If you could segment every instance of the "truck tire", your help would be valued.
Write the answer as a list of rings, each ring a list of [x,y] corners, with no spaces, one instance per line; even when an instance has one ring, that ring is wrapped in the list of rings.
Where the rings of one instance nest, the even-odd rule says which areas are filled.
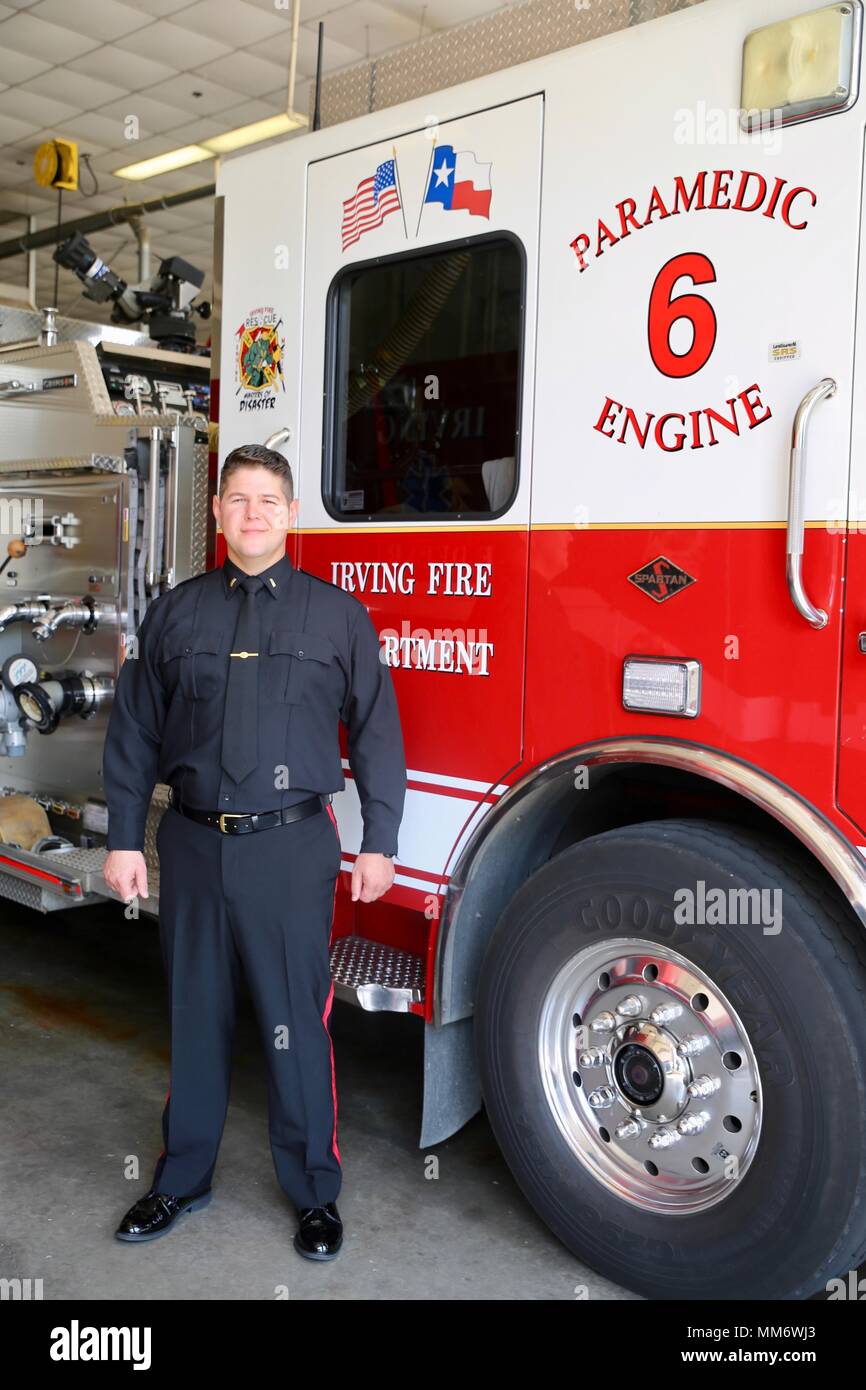
[[[679,819],[638,824],[597,835],[560,852],[524,882],[499,919],[484,952],[474,1019],[475,1044],[484,1102],[492,1128],[516,1183],[546,1224],[578,1259],[630,1290],[654,1299],[806,1299],[858,1266],[866,1254],[866,942],[858,919],[806,856],[784,841],[708,821]],[[760,901],[729,890],[766,890]]]

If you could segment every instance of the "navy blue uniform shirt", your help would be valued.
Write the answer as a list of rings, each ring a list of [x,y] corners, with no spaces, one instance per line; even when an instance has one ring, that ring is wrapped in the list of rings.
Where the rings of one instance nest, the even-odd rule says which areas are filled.
[[[297,568],[286,555],[259,575],[264,582],[255,599],[260,623],[258,701],[259,764],[238,784],[221,767],[223,713],[232,642],[244,595],[237,582],[246,573],[227,558],[222,567],[185,580],[150,603],[118,677],[104,748],[103,775],[109,814],[107,849],[142,850],[149,805],[156,781],[170,785],[184,802],[197,809],[242,813],[282,809],[311,795],[342,790],[345,785],[339,743],[340,720],[348,729],[348,759],[359,793],[363,822],[362,852],[396,854],[406,786],[404,745],[390,669],[380,661],[379,637],[364,605],[347,591]]]

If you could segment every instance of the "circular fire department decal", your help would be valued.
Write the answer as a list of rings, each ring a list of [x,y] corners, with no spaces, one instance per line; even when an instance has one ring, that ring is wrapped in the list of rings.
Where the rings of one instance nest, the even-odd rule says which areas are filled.
[[[261,410],[273,409],[278,395],[285,389],[282,363],[285,341],[280,332],[282,321],[273,307],[260,307],[248,313],[236,333],[238,344],[235,362],[236,388],[240,410]]]

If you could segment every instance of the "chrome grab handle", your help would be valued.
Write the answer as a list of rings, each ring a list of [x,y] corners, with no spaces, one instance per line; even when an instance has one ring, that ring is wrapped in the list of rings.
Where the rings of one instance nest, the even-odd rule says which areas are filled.
[[[276,450],[291,437],[291,428],[284,427],[271,434],[265,441],[265,447],[269,449]]]
[[[177,541],[178,477],[179,433],[180,425],[176,422],[168,433],[168,468],[165,485],[165,509],[164,526],[165,574],[166,588],[174,588],[175,580]]]
[[[149,508],[148,529],[148,547],[146,577],[146,582],[148,589],[152,595],[160,573],[159,558],[156,553],[157,545],[159,509],[160,459],[160,446],[162,438],[162,428],[152,426],[149,431],[149,463],[148,504]]]
[[[799,405],[795,415],[792,429],[789,476],[786,556],[786,566],[788,590],[795,607],[802,617],[814,628],[821,629],[828,624],[828,614],[812,604],[804,589],[802,575],[802,564],[805,530],[804,505],[806,469],[806,437],[808,422],[815,405],[836,392],[836,382],[831,378],[824,378],[806,393]]]

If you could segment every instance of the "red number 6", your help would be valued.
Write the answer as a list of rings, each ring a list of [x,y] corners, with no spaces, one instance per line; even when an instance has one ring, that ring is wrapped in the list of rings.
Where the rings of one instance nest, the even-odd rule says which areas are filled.
[[[709,259],[701,253],[691,252],[678,255],[664,265],[656,277],[649,300],[648,323],[649,350],[654,364],[660,372],[669,377],[682,378],[695,374],[705,365],[713,349],[717,331],[717,321],[712,305],[704,298],[696,294],[683,293],[675,298],[670,297],[674,286],[679,277],[688,277],[695,285],[716,282],[715,270]],[[675,354],[670,348],[670,334],[673,323],[686,318],[693,326],[693,342],[685,354]]]

